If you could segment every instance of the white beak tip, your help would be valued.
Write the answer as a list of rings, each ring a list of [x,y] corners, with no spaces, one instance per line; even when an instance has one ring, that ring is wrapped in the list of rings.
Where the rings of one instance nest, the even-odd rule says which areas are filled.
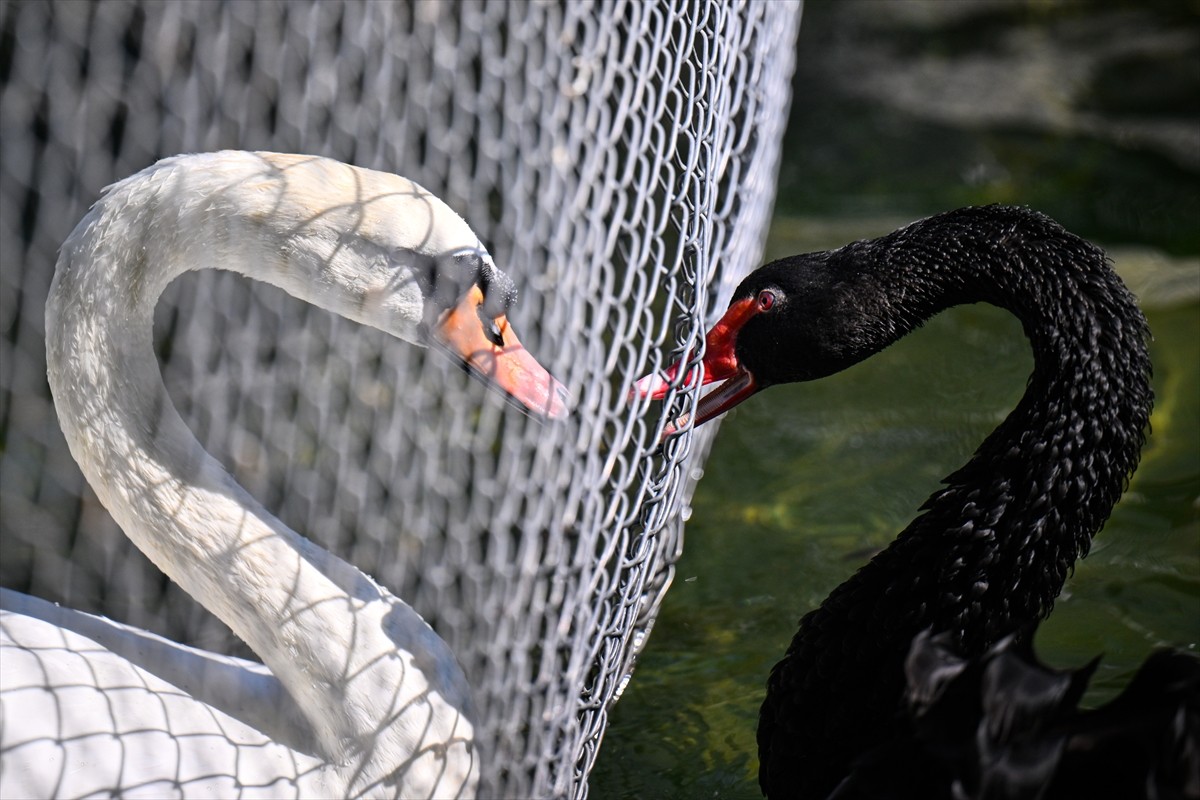
[[[631,394],[642,397],[653,397],[661,392],[665,392],[669,384],[659,373],[652,373],[641,378],[635,382]]]

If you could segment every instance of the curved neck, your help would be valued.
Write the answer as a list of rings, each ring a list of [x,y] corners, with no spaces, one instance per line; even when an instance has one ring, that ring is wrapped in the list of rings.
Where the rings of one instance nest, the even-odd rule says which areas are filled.
[[[975,653],[1010,631],[1047,614],[1076,558],[1087,553],[1092,539],[1111,513],[1139,459],[1152,402],[1146,323],[1133,297],[1114,272],[1102,251],[1040,215],[1020,209],[963,209],[900,230],[889,252],[892,260],[914,260],[909,249],[923,255],[937,278],[929,315],[961,303],[988,302],[1010,311],[1020,320],[1031,345],[1034,367],[1022,399],[1002,424],[986,438],[968,463],[944,480],[946,487],[931,497],[894,547],[915,547],[909,540],[928,541],[945,567],[938,582],[944,589],[958,582],[963,604],[982,610],[988,625],[960,623],[954,613],[939,617],[944,603],[932,603],[925,612],[934,627],[961,628],[959,646]]]
[[[63,247],[47,306],[47,355],[49,380],[67,442],[95,492],[133,542],[172,579],[229,625],[263,660],[303,710],[325,757],[343,769],[353,789],[395,779],[397,767],[411,767],[434,742],[470,751],[470,692],[451,652],[416,613],[356,569],[293,532],[246,493],[194,438],[168,399],[152,349],[152,312],[160,293],[174,277],[198,265],[218,265],[283,285],[303,298],[334,309],[354,303],[363,286],[342,286],[334,268],[315,278],[304,258],[279,259],[282,243],[254,233],[259,221],[237,213],[237,188],[216,199],[199,194],[191,216],[176,198],[198,192],[177,173],[157,174],[154,168],[113,188],[94,208]]]
[[[786,779],[822,795],[832,789],[854,756],[887,736],[904,689],[904,662],[911,639],[925,628],[951,632],[963,656],[975,656],[1002,636],[1017,631],[1048,613],[1070,570],[1112,510],[1138,460],[1151,405],[1145,322],[1132,296],[1111,269],[1101,251],[1040,215],[1017,209],[966,209],[917,223],[881,239],[850,246],[866,268],[862,274],[893,302],[893,334],[878,350],[943,309],[963,303],[988,302],[1011,311],[1021,320],[1034,354],[1034,369],[1022,400],[1002,424],[988,436],[968,463],[951,475],[894,542],[804,618],[785,659],[771,675],[759,746],[799,757],[795,774]],[[801,708],[804,730],[783,734],[773,708]],[[791,734],[804,741],[793,746],[781,743]],[[768,768],[763,768],[764,787],[773,782]]]

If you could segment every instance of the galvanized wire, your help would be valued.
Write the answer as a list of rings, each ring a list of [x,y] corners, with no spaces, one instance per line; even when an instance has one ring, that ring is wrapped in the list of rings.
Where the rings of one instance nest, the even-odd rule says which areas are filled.
[[[410,602],[455,649],[475,689],[486,749],[483,796],[585,796],[609,709],[633,670],[682,546],[682,521],[712,431],[674,436],[657,449],[665,422],[695,407],[696,391],[678,392],[662,405],[628,398],[632,380],[702,346],[704,328],[761,253],[787,105],[799,6],[791,3],[694,0],[498,3],[104,2],[5,2],[0,7],[0,481],[3,585],[217,650],[240,652],[228,631],[133,550],[82,480],[59,431],[45,379],[43,308],[58,246],[104,186],[173,153],[233,148],[315,153],[404,175],[431,189],[466,218],[521,290],[512,318],[528,348],[572,390],[575,412],[566,424],[543,426],[518,414],[434,356],[219,271],[188,275],[172,286],[157,312],[157,337],[168,391],[204,445],[286,523],[357,565]]]

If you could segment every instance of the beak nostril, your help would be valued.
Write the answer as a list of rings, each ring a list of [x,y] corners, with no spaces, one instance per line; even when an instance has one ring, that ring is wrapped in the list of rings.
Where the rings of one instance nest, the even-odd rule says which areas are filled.
[[[477,314],[480,320],[484,336],[494,345],[498,347],[504,347],[505,343],[502,330],[496,319],[491,318],[486,314],[482,305],[477,307]]]

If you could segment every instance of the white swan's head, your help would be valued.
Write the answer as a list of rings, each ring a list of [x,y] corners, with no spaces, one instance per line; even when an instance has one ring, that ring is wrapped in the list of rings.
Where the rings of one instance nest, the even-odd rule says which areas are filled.
[[[396,175],[354,167],[319,157],[258,153],[265,170],[265,215],[279,238],[304,243],[343,300],[336,311],[416,343],[433,347],[461,363],[471,374],[503,392],[521,408],[536,415],[558,418],[567,414],[567,390],[522,346],[506,316],[518,297],[513,280],[496,267],[489,253],[465,221],[441,200],[417,184]]]

